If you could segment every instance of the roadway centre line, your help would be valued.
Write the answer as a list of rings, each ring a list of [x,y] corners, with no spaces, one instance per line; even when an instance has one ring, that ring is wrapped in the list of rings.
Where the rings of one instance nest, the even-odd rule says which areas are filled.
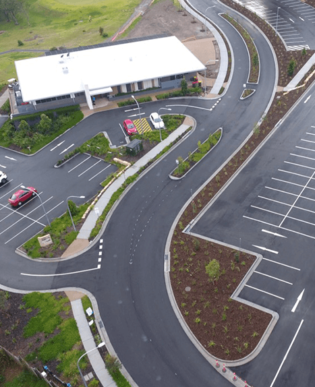
[[[49,277],[62,276],[76,274],[92,271],[97,270],[101,268],[101,265],[99,265],[95,268],[87,269],[79,271],[73,272],[64,273],[54,274],[37,274],[19,273],[24,276],[41,277]]]
[[[268,259],[264,257],[261,259],[263,259],[270,262],[284,266],[290,268],[294,270],[300,271],[301,269],[291,266],[272,260]]]
[[[302,319],[300,324],[290,345],[283,359],[275,376],[270,386],[271,387],[273,386],[283,365],[292,346],[297,336],[304,321],[303,319]]]
[[[0,233],[1,236],[5,231],[6,231],[15,225],[19,222],[24,218],[26,218],[34,223],[38,223],[42,226],[46,227],[46,225],[32,218],[28,217],[28,215],[35,211],[42,206],[41,205],[41,204],[38,206],[26,215],[21,214],[19,213],[22,217],[5,229]],[[0,221],[2,221],[8,217],[13,213],[17,213],[12,210],[13,212],[5,217],[5,218]],[[52,196],[43,203],[44,204],[49,200],[53,198],[53,196]]]
[[[288,238],[286,236],[276,233],[274,233],[268,230],[262,229],[261,231],[269,234],[273,234],[272,235],[284,238]]]
[[[33,221],[33,223],[32,223],[28,226],[22,230],[17,234],[7,241],[4,243],[6,244],[8,243],[23,232],[34,224],[37,221]],[[37,220],[39,220],[44,217],[45,217],[46,213],[47,215],[57,207],[65,201],[62,201],[54,207],[43,215]]]
[[[77,176],[79,177],[85,173],[96,165],[103,160],[100,160],[98,161],[86,170],[84,171],[79,175]]]
[[[19,184],[4,195],[0,197],[0,199],[1,199],[8,195],[8,193],[10,193],[14,191],[22,185],[24,183],[21,183]]]
[[[203,110],[210,111],[210,108],[204,108],[196,106],[188,105],[166,105],[166,107],[186,107],[199,109]]]
[[[86,161],[90,159],[89,158],[93,157],[90,155],[88,156],[90,157],[88,157],[84,160],[81,162],[76,166],[68,171],[68,173],[69,173],[75,169]]]
[[[281,226],[285,220],[288,216],[292,209],[295,205],[298,200],[301,196],[304,191],[307,187],[308,183],[309,184],[313,177],[315,172],[314,171],[312,175],[306,183],[304,187],[301,191],[300,193],[294,202],[291,206],[291,207],[288,211],[286,216],[284,217],[279,226]]]
[[[49,151],[53,151],[54,150],[65,142],[65,140],[63,141],[58,144],[53,148]]]
[[[271,276],[257,271],[254,271],[255,273],[271,278],[279,281],[282,282],[292,285],[294,284],[287,281],[280,279],[276,277]]]
[[[93,179],[105,170],[111,166],[109,165],[103,169],[91,178],[87,181],[91,181]]]
[[[286,300],[285,299],[281,297],[268,292],[262,290],[251,286],[246,284],[245,286],[250,288],[264,293],[280,299],[282,300]]]

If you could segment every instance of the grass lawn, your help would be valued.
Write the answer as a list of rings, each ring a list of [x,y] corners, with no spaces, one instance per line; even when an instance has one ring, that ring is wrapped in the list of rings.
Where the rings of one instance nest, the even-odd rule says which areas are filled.
[[[14,61],[20,60],[24,59],[37,57],[42,55],[41,53],[21,52],[17,52],[13,53],[10,53],[1,55],[0,58],[0,84],[6,84],[8,79],[15,78],[17,78],[16,70],[15,68]],[[0,23],[0,29],[2,28]],[[1,86],[0,89],[1,91]]]
[[[99,30],[100,26],[109,37],[115,34],[120,27],[126,22],[133,12],[135,8],[141,1],[139,0],[24,0],[23,4],[27,12],[29,21],[29,26],[26,16],[22,13],[17,15],[19,25],[16,26],[13,22],[8,23],[1,15],[0,24],[0,30],[5,32],[1,34],[0,47],[0,52],[15,49],[48,49],[63,46],[70,48],[104,42],[105,38],[100,35]],[[7,60],[3,65],[3,58],[1,55],[0,68],[0,84],[3,76],[5,80],[11,78],[5,74],[15,74],[13,59],[10,67]],[[25,53],[25,58],[34,56],[32,53]],[[24,45],[19,47],[18,40],[22,41]]]
[[[24,386],[41,387],[47,387],[48,385],[45,381],[38,378],[32,373],[31,372],[27,370],[23,370],[21,373],[12,380],[5,383],[4,382],[4,387],[20,387]]]

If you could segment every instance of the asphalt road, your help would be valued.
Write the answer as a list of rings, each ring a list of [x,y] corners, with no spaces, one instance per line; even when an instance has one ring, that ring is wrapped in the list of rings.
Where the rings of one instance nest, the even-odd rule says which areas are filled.
[[[246,23],[247,29],[253,36],[260,55],[262,69],[260,83],[255,94],[244,102],[239,99],[248,76],[248,55],[242,39],[228,23],[216,15],[223,7],[216,2],[211,18],[224,30],[233,48],[235,63],[233,78],[226,94],[214,110],[209,112],[213,102],[194,99],[180,99],[142,105],[146,116],[164,106],[170,106],[174,112],[193,116],[197,122],[196,130],[183,142],[144,175],[125,195],[109,221],[102,238],[104,242],[104,254],[101,268],[97,269],[98,242],[87,252],[75,259],[50,264],[34,262],[13,254],[14,248],[28,238],[29,231],[25,231],[7,243],[5,234],[22,231],[20,225],[30,221],[24,218],[0,236],[2,247],[0,257],[1,267],[6,268],[0,272],[0,284],[20,290],[43,290],[70,287],[86,288],[96,297],[104,324],[113,345],[121,361],[139,386],[148,386],[162,385],[166,387],[183,386],[224,386],[229,384],[202,357],[184,333],[173,312],[165,289],[164,276],[164,251],[166,239],[171,225],[177,214],[192,192],[198,189],[245,139],[263,113],[272,95],[276,77],[272,54],[268,45],[255,28]],[[0,149],[0,165],[5,159],[12,179],[9,186],[23,184],[36,186],[43,194],[43,201],[53,196],[57,204],[70,195],[84,195],[89,199],[101,180],[83,180],[83,175],[69,173],[68,167],[57,169],[52,168],[63,150],[76,147],[98,132],[106,130],[114,143],[120,143],[122,135],[119,125],[128,115],[124,108],[113,111],[98,113],[88,118],[33,157],[22,156]],[[281,357],[287,349],[285,340],[293,336],[301,317],[299,310],[291,318],[292,322],[281,329],[280,323],[273,333],[281,345],[275,349],[266,347],[260,362],[256,361],[235,371],[249,377],[249,381],[257,386],[262,385],[258,376],[269,382],[276,373],[276,361],[269,367],[268,355],[273,351]],[[225,131],[220,145],[183,180],[179,182],[171,181],[167,176],[174,167],[177,156],[185,157],[195,148],[198,141],[203,141],[221,125]],[[291,293],[279,286],[271,289],[276,294],[291,302],[301,288],[282,283],[291,287]],[[35,200],[21,209],[25,215],[34,208],[35,221],[44,221]],[[296,283],[298,274],[280,270],[274,274],[282,277],[288,282]],[[288,263],[300,268],[308,260],[305,254],[297,264],[292,253],[297,244],[286,255],[290,255]],[[5,205],[9,187],[4,187],[3,194],[0,189],[0,211],[9,211]],[[310,330],[309,313],[301,329],[301,333]],[[251,236],[256,245],[266,246],[252,231]],[[211,3],[196,2],[196,6],[202,11]],[[78,164],[71,162],[70,167],[82,168],[83,160],[81,155]],[[233,237],[234,223],[226,228],[226,234]],[[273,159],[285,151],[286,142],[281,151],[273,149]],[[269,249],[284,248],[275,236],[276,243]],[[285,302],[278,304],[271,305],[281,312]],[[35,234],[40,225],[36,222],[30,227]],[[254,292],[246,294],[244,290],[244,298],[257,297]],[[257,302],[269,304],[261,294]],[[64,212],[66,208],[64,202],[57,208]],[[251,173],[256,174],[256,158]],[[54,209],[50,214],[53,218],[58,211]],[[266,366],[257,371],[259,364]],[[6,159],[8,155],[17,161]],[[247,236],[242,238],[242,247]],[[283,370],[290,364],[286,361]],[[13,224],[5,222],[3,227]],[[288,304],[286,313],[290,316]],[[249,230],[255,229],[251,223]],[[92,173],[85,176],[91,179]]]

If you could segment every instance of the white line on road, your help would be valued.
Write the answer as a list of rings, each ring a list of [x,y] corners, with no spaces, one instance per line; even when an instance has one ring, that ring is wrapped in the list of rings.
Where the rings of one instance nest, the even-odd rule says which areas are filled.
[[[295,23],[290,17],[289,20],[293,23]]]
[[[253,246],[260,249],[264,251],[270,252],[276,254],[278,254],[278,252],[273,250],[268,249],[262,246],[255,245],[251,245]]]
[[[53,151],[54,150],[65,142],[65,140],[63,141],[58,144],[53,148],[49,151]]]
[[[9,192],[10,193],[15,191],[24,183],[21,183],[19,184],[4,195],[0,197],[1,200],[2,198],[7,196]]]
[[[305,289],[303,289],[303,290],[299,296],[298,297],[296,302],[291,311],[291,312],[295,313],[297,307],[299,303],[302,299]]]
[[[80,163],[73,168],[68,171],[68,173],[69,173],[78,167],[86,161],[90,159],[92,157],[90,154],[89,157],[88,157]]]
[[[287,281],[280,279],[279,278],[268,275],[267,274],[256,271],[254,271],[255,273],[271,278],[279,281],[282,282],[292,285],[294,284]]]
[[[278,237],[287,238],[286,236],[276,233],[274,233],[270,231],[263,229],[262,228],[262,232],[264,232],[270,234],[271,234]]]
[[[308,96],[304,102],[305,103],[307,103],[311,96],[312,95]]]
[[[196,106],[188,105],[166,105],[166,107],[182,107],[195,108],[197,109],[209,111],[211,109],[209,108],[204,108]]]
[[[64,273],[54,274],[36,274],[20,273],[20,274],[25,276],[40,277],[49,277],[62,276],[76,274],[92,271],[100,269],[100,265],[99,265],[95,268],[87,269],[79,271],[73,272]]]
[[[313,158],[301,155],[293,154],[295,153],[290,153],[291,157],[292,156],[303,158],[310,160],[315,161],[315,159]]]
[[[290,268],[294,270],[300,271],[300,269],[295,267],[284,264],[273,260],[268,259],[264,257],[262,259],[276,264],[284,266]]]
[[[282,300],[286,300],[285,299],[281,297],[268,292],[262,290],[251,286],[249,285],[245,285],[245,286],[250,288],[264,293],[280,299]]]
[[[123,129],[121,124],[119,122],[119,125],[123,133],[123,134],[125,138],[125,133]]]
[[[305,20],[303,18],[299,16],[299,18],[303,21]]]
[[[93,179],[105,170],[111,166],[109,165],[103,169],[95,175],[88,180],[89,181],[91,181]]]
[[[139,110],[138,106],[137,108],[129,109],[124,111],[124,112],[128,112],[132,111]],[[143,107],[140,107],[140,111],[142,108]]]
[[[79,177],[85,173],[96,165],[103,160],[99,160],[86,170],[84,171],[79,175],[77,176]]]
[[[136,117],[142,115],[146,114],[145,113],[145,112],[141,113],[140,113],[128,116],[129,117]]]
[[[314,135],[315,137],[315,133],[306,132],[306,134],[310,135]]]
[[[304,321],[303,319],[300,324],[290,345],[284,357],[276,374],[270,386],[271,387],[273,386],[283,365],[292,346],[297,336],[302,325]]]
[[[259,195],[258,198],[262,198],[262,199],[274,202],[282,205],[289,206],[292,204],[288,204],[283,202],[277,201],[277,200],[265,197]]]
[[[7,167],[0,164],[1,169],[2,168],[6,168]]]
[[[308,178],[311,176],[304,175],[290,171],[279,169],[278,170],[278,171],[290,174],[296,175],[302,177]]]
[[[16,159],[6,156],[5,157],[5,158],[15,161],[16,161]]]
[[[279,213],[266,209],[256,206],[252,205],[250,207],[261,210],[262,211],[263,211],[274,214],[280,216],[284,216],[284,214]]]
[[[295,146],[296,148],[309,151],[315,152],[315,150],[313,149],[303,147],[297,146]]]
[[[73,144],[71,145],[67,148],[63,150],[60,154],[60,155],[67,151],[68,150],[73,146],[75,145]]]

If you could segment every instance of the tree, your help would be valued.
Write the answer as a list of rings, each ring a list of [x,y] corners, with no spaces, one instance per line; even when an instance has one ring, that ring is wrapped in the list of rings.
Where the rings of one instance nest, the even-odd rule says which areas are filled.
[[[219,278],[220,272],[220,266],[219,262],[215,259],[213,259],[213,260],[209,262],[209,264],[205,266],[206,272],[209,276],[211,281],[213,282]]]
[[[119,361],[116,357],[112,356],[108,353],[105,357],[105,365],[107,369],[110,373],[117,373],[121,367],[122,367],[120,362]]]
[[[181,90],[184,96],[185,95],[187,94],[187,82],[185,78],[183,78],[181,82]]]
[[[30,126],[29,125],[25,120],[21,120],[21,121],[18,127],[20,131],[27,131],[27,133],[30,129]]]
[[[294,72],[296,65],[296,63],[294,59],[291,59],[289,63],[287,71],[289,76],[292,76]]]
[[[69,208],[72,216],[75,216],[78,212],[78,208],[75,203],[71,200],[69,200],[68,203]]]
[[[16,18],[16,16],[22,9],[22,3],[18,0],[0,0],[0,12],[4,15],[8,22],[12,20],[14,21],[15,25],[19,24]]]
[[[41,114],[41,120],[38,125],[39,130],[43,133],[48,132],[50,129],[52,125],[52,121],[47,115],[43,114]]]
[[[104,28],[103,27],[99,27],[99,32],[102,37],[104,30]]]

